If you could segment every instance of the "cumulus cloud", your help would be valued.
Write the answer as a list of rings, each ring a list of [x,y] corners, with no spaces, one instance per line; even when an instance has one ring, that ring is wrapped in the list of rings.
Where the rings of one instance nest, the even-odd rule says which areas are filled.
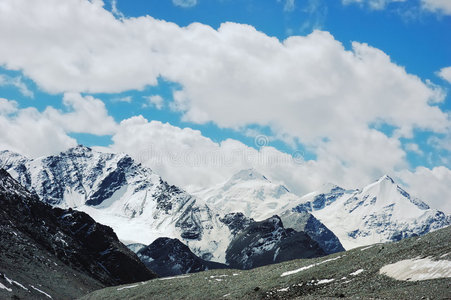
[[[49,106],[42,113],[33,107],[23,108],[19,108],[17,102],[0,98],[0,126],[2,130],[0,137],[0,149],[6,149],[18,152],[31,157],[35,157],[52,154],[76,145],[76,140],[67,135],[70,133],[86,133],[99,135],[114,134],[116,124],[110,115],[109,116],[102,101],[89,96],[83,97],[81,95],[68,93],[64,95],[63,102],[66,107],[66,111],[61,111]]]
[[[113,118],[109,115],[104,103],[102,101],[91,96],[86,96],[84,97],[76,93],[65,93],[63,99],[63,104],[71,111],[67,112],[62,112],[51,107],[49,107],[43,112],[44,116],[51,120],[56,124],[63,128],[68,132],[86,133],[98,135],[108,135],[114,133],[115,131],[116,124]]]
[[[143,105],[143,107],[154,107],[159,110],[160,110],[163,108],[164,104],[164,99],[159,95],[153,95],[149,96],[145,96],[143,97],[146,101]]]
[[[447,15],[451,15],[451,1],[447,0],[422,0],[422,7],[427,10],[433,12],[439,13]]]
[[[412,152],[413,152],[419,155],[423,155],[424,154],[422,150],[419,148],[418,144],[413,143],[409,143],[405,145],[406,150]]]
[[[304,161],[301,156],[295,156],[281,152],[271,147],[262,147],[257,150],[236,140],[230,139],[217,143],[202,135],[200,131],[187,128],[181,128],[157,121],[149,121],[140,115],[121,122],[117,132],[112,138],[113,143],[109,148],[114,151],[128,153],[140,162],[150,167],[172,183],[182,186],[190,190],[212,186],[223,182],[239,170],[247,168],[255,168],[267,174],[271,174],[272,179],[285,182],[297,192],[303,193],[320,184],[321,176],[325,173],[319,174],[319,168],[316,175],[310,176],[309,173],[317,163]]]
[[[37,157],[45,155],[53,154],[66,149],[77,144],[75,139],[69,137],[61,127],[57,126],[50,120],[44,116],[34,108],[19,109],[16,102],[0,98],[0,126],[2,130],[0,137],[0,149],[14,151],[30,157]]]
[[[185,8],[192,7],[197,5],[197,0],[172,0],[172,3],[176,6],[184,7]]]
[[[329,181],[352,187],[358,184],[364,184],[385,173],[406,168],[405,154],[399,138],[413,138],[414,128],[445,134],[450,126],[449,116],[435,104],[444,100],[444,92],[435,85],[407,72],[402,66],[397,65],[382,51],[364,43],[354,42],[348,50],[327,31],[315,31],[306,36],[295,36],[282,41],[258,31],[251,26],[226,22],[216,29],[197,23],[184,27],[148,16],[133,18],[117,18],[103,7],[103,1],[57,0],[28,1],[24,0],[4,0],[0,5],[0,58],[0,64],[8,69],[19,70],[37,83],[40,88],[51,93],[67,93],[63,102],[76,112],[62,112],[51,109],[43,113],[37,113],[37,117],[58,124],[62,132],[78,130],[104,134],[115,132],[113,148],[134,154],[139,147],[139,135],[143,141],[155,142],[159,137],[154,127],[164,131],[181,131],[189,145],[194,137],[202,147],[193,146],[193,155],[205,149],[222,152],[237,147],[258,156],[261,151],[277,151],[265,146],[259,152],[231,139],[217,145],[199,134],[180,129],[173,129],[138,118],[127,120],[116,127],[99,100],[81,96],[77,93],[115,93],[157,84],[159,78],[178,83],[182,87],[173,93],[173,102],[167,105],[183,114],[183,120],[200,124],[212,122],[221,127],[243,130],[249,125],[269,127],[275,135],[301,143],[317,156],[317,160],[270,170],[272,174],[291,182],[297,179],[300,191],[320,182]],[[192,186],[202,181],[219,180],[213,171],[193,169]],[[375,129],[375,124],[387,124],[395,128],[394,134],[389,136]],[[77,112],[82,112],[81,120],[98,125],[94,130],[83,124],[72,124]],[[184,149],[179,141],[172,141],[174,149]],[[180,178],[190,181],[189,175],[180,171]],[[163,174],[173,172],[164,166],[160,168]],[[386,5],[389,1],[372,1]],[[9,116],[6,120],[12,122],[15,117]],[[287,155],[279,152],[276,157]],[[103,119],[105,123],[94,123]],[[249,165],[242,161],[242,167]]]
[[[450,67],[446,67],[441,69],[441,70],[437,72],[437,75],[449,83],[451,83],[451,65]]]
[[[451,215],[451,193],[449,187],[451,180],[451,170],[443,166],[439,166],[431,169],[424,167],[419,167],[413,172],[406,170],[402,171],[398,175],[407,186],[410,193],[414,196],[418,197],[426,202],[432,207],[443,211]]]
[[[14,77],[8,76],[9,75],[0,74],[0,87],[3,86],[12,86],[18,89],[20,93],[26,97],[32,98],[34,97],[34,93],[30,90],[24,82],[23,83],[22,77],[18,76]]]

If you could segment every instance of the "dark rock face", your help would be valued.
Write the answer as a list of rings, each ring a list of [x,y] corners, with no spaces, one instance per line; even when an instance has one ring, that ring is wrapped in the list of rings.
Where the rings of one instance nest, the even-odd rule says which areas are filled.
[[[313,201],[299,204],[295,209],[296,211],[301,212],[306,211],[310,212],[314,210],[320,210],[334,202],[345,193],[345,190],[340,187],[336,186],[329,191],[331,192],[326,193],[322,193],[314,197]]]
[[[27,237],[27,244],[33,243],[35,247],[40,249],[72,269],[85,275],[105,285],[114,285],[146,280],[156,278],[155,274],[145,267],[134,253],[121,243],[111,228],[97,223],[86,214],[78,211],[54,208],[40,201],[37,197],[30,193],[10,176],[6,171],[0,169],[0,227],[6,231],[13,231]],[[0,236],[1,244],[6,243],[7,236],[3,234]],[[2,255],[7,255],[6,249],[2,249]]]
[[[235,237],[230,244],[226,252],[226,260],[229,266],[233,268],[248,269],[289,260],[301,258],[312,258],[322,256],[326,254],[321,248],[318,243],[311,239],[309,235],[304,232],[297,232],[291,228],[285,229],[281,220],[278,216],[274,216],[269,219],[251,224]]]
[[[306,211],[294,211],[282,214],[281,218],[285,226],[293,229],[297,231],[302,231],[308,234],[313,240],[317,242],[322,249],[327,253],[325,254],[331,254],[343,251],[345,250],[336,235],[317,219],[313,215]]]
[[[237,212],[239,213],[232,213],[226,214],[222,219],[221,217],[220,221],[227,225],[233,235],[235,236],[241,232],[251,224],[255,223],[254,219],[246,217],[243,213]]]
[[[221,269],[228,268],[226,265],[214,262],[206,261],[196,256],[187,246],[177,239],[165,238],[163,237],[156,240],[148,246],[140,249],[137,253],[138,256],[145,265],[162,277],[191,273],[214,269]]]

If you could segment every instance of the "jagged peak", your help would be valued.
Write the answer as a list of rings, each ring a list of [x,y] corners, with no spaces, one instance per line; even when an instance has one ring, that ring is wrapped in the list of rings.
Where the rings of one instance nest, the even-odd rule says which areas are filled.
[[[92,148],[80,144],[74,147],[70,148],[63,152],[60,153],[63,154],[84,154],[93,152]]]
[[[395,184],[395,182],[389,175],[385,174],[379,178],[376,182],[380,183],[385,182],[389,182],[393,184]]]
[[[19,153],[9,150],[0,150],[0,157],[4,157],[3,156],[11,158],[20,159],[28,159],[27,157]]]
[[[318,191],[320,192],[318,193],[323,193],[325,194],[337,192],[342,191],[344,191],[345,190],[341,187],[337,185],[330,182],[329,182],[322,184]]]

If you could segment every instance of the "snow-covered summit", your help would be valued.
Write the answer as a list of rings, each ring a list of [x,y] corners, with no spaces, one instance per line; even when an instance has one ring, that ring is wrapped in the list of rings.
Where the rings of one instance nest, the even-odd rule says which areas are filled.
[[[290,206],[294,205],[298,200],[298,196],[293,194],[283,185],[272,182],[268,177],[260,173],[254,169],[249,169],[240,171],[234,175],[226,182],[215,187],[196,192],[195,195],[204,200],[209,205],[219,211],[224,215],[234,212],[242,212],[245,216],[259,220],[263,220],[268,218]]]
[[[451,224],[451,217],[447,216],[442,212],[432,209],[426,204],[418,199],[414,198],[397,184],[390,176],[384,175],[376,181],[358,190],[333,189],[328,193],[311,193],[301,198],[301,203],[295,207],[294,211],[306,211],[310,212],[336,234],[345,248],[349,249],[360,246],[381,242],[394,241],[411,236],[424,234]]]
[[[270,180],[255,169],[253,168],[249,168],[251,169],[245,169],[240,171],[233,175],[229,181],[230,182],[244,181],[251,180],[259,180],[266,181],[270,182]]]

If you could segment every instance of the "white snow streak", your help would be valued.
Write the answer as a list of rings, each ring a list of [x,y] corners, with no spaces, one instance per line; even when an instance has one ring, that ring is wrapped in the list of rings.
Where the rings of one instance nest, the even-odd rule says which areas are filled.
[[[119,291],[121,290],[133,288],[138,286],[138,284],[133,285],[119,288],[116,290]]]
[[[158,280],[167,280],[176,279],[187,278],[190,276],[188,275],[185,275],[181,276],[177,276],[171,277],[161,278]]]
[[[360,270],[356,270],[356,271],[349,274],[352,276],[356,276],[363,272],[365,270],[363,269],[358,269]]]
[[[331,278],[333,279],[323,279],[318,281],[317,283],[318,285],[320,284],[324,284],[329,283],[335,281],[335,279]]]
[[[281,277],[286,277],[284,276],[292,275],[297,273],[311,268],[325,263],[328,262],[336,260],[344,256],[339,256],[334,258],[325,260],[321,262],[314,264],[299,268],[299,269],[294,270],[285,272],[281,274]]]
[[[51,299],[53,298],[50,296],[50,295],[43,291],[37,288],[32,285],[30,285],[30,287],[39,292],[43,294],[47,297]]]
[[[4,289],[10,292],[12,292],[12,289],[11,289],[7,287],[1,283],[0,284],[0,289]]]

